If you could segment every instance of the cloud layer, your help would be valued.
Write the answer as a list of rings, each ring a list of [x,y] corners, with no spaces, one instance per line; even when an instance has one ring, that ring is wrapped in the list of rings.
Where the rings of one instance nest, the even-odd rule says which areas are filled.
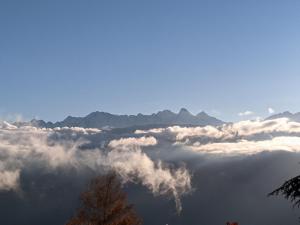
[[[159,160],[154,161],[143,152],[143,147],[154,146],[158,143],[155,137],[131,137],[112,140],[108,143],[107,148],[82,149],[82,146],[89,143],[85,137],[102,132],[94,129],[76,128],[64,128],[42,129],[29,126],[21,127],[17,127],[6,122],[3,122],[0,127],[0,190],[18,190],[22,170],[38,166],[50,172],[59,169],[92,170],[96,172],[101,172],[112,169],[118,173],[124,182],[133,182],[140,183],[147,187],[156,195],[171,194],[175,197],[176,205],[179,212],[181,209],[180,196],[191,189],[191,183],[190,176],[185,167],[180,167],[176,169],[172,169]]]
[[[147,130],[137,130],[133,132],[117,134],[109,131],[103,131],[96,129],[89,129],[76,127],[70,128],[65,127],[61,128],[44,129],[28,126],[20,127],[4,122],[0,125],[0,190],[19,190],[21,173],[26,169],[37,168],[54,172],[60,169],[82,171],[89,170],[99,173],[109,170],[113,170],[117,172],[124,182],[133,182],[143,184],[156,195],[170,194],[174,196],[178,211],[181,211],[180,197],[191,190],[191,176],[183,163],[177,163],[183,161],[188,154],[192,154],[200,156],[204,155],[223,156],[244,156],[256,154],[265,151],[277,151],[300,152],[300,124],[283,118],[263,121],[259,120],[252,121],[248,120],[216,127],[211,126],[199,127],[187,127],[173,126],[165,128],[158,128]],[[170,163],[176,161],[176,167]],[[164,162],[163,159],[169,162]]]
[[[183,127],[175,126],[166,128],[154,129],[146,131],[141,130],[137,130],[136,134],[153,134],[173,139],[174,145],[181,145],[183,149],[204,154],[217,154],[234,156],[235,155],[244,155],[255,154],[264,151],[273,151],[280,150],[294,152],[300,152],[300,123],[294,122],[286,118],[280,118],[282,119],[268,120],[251,120],[243,121],[231,124],[227,124],[220,127],[207,126],[203,127]]]
[[[300,151],[300,123],[283,118],[272,120],[248,120],[216,127],[211,126],[199,127],[185,127],[175,126],[145,130],[106,130],[88,129],[76,127],[66,128],[42,129],[29,126],[18,127],[6,122],[0,123],[0,193],[6,196],[18,193],[31,198],[33,212],[31,216],[35,218],[36,202],[40,202],[44,206],[44,198],[48,199],[45,207],[51,210],[52,205],[57,208],[57,199],[62,199],[63,204],[75,205],[72,199],[76,199],[83,183],[92,176],[111,170],[115,171],[124,183],[131,183],[140,184],[145,187],[156,196],[173,196],[175,200],[178,211],[182,210],[181,197],[193,189],[192,195],[185,196],[182,216],[173,224],[188,224],[190,217],[197,218],[191,221],[198,221],[204,218],[206,223],[212,220],[212,215],[219,215],[214,221],[217,224],[224,222],[228,215],[235,217],[234,213],[238,212],[240,222],[248,223],[244,211],[254,213],[257,217],[256,224],[277,224],[277,219],[259,212],[269,212],[276,215],[281,211],[281,204],[270,203],[263,196],[289,177],[298,174],[298,165],[300,154],[293,154]],[[165,197],[152,198],[140,185],[126,185],[129,196],[135,205],[145,211],[146,218],[153,223],[153,212],[165,214],[172,203],[165,203]],[[17,200],[21,205],[25,202],[23,208],[19,208],[19,214],[26,214],[27,200]],[[13,200],[7,200],[12,211],[16,209]],[[257,212],[251,211],[254,205],[262,205]],[[165,217],[157,218],[160,224],[166,223]],[[73,194],[69,194],[69,199],[64,199],[65,192],[70,193],[73,187]],[[290,217],[288,203],[284,214]],[[193,212],[195,207],[202,209],[200,213]],[[232,209],[233,215],[223,209],[227,208]],[[221,198],[223,205],[218,209]],[[1,207],[6,207],[7,203],[3,203]],[[249,201],[254,203],[244,205]],[[259,154],[265,151],[271,152]],[[255,189],[255,193],[250,192]]]

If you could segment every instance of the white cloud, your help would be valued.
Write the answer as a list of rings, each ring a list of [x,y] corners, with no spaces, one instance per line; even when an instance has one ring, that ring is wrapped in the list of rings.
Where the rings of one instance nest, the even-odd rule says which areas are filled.
[[[74,127],[56,127],[52,129],[55,131],[69,131],[77,133],[88,134],[93,134],[100,133],[101,131],[100,129],[94,128],[90,128]]]
[[[151,136],[152,137],[145,137],[135,138],[131,137],[129,138],[123,138],[116,140],[112,140],[108,145],[109,147],[113,148],[122,147],[120,148],[127,147],[132,147],[136,146],[140,147],[145,146],[153,146],[157,144],[157,139]]]
[[[212,143],[201,145],[194,145],[189,148],[195,151],[201,153],[215,154],[224,155],[224,154],[232,156],[243,155],[250,155],[258,153],[265,151],[277,151],[279,150],[291,152],[300,152],[300,137],[276,137],[269,140],[254,141],[243,140],[235,142],[230,142]]]
[[[261,121],[263,120],[248,120],[237,122],[238,123],[227,124],[217,127],[212,126],[196,127],[186,127],[174,126],[166,128],[160,133],[166,132],[174,135],[177,141],[183,141],[188,138],[195,138],[200,137],[212,139],[225,140],[230,140],[240,138],[240,139],[262,134],[267,135],[265,134],[273,135],[276,133],[284,133],[287,135],[295,134],[300,135],[300,123],[294,122],[286,118],[278,118],[280,119]]]
[[[248,111],[238,113],[239,116],[249,116],[254,114],[254,112],[247,110]]]
[[[268,109],[268,113],[271,114],[275,113],[275,110],[273,108],[269,107]]]
[[[177,141],[181,141],[188,137],[205,136],[211,137],[220,138],[224,135],[224,132],[218,128],[216,127],[211,126],[199,127],[186,127],[175,126],[167,128],[167,131],[176,135],[176,139]]]
[[[275,151],[280,150],[294,152],[300,152],[300,123],[292,121],[286,118],[279,118],[281,119],[267,120],[248,120],[230,124],[226,124],[218,127],[209,126],[201,127],[186,127],[174,126],[162,129],[160,133],[156,133],[156,135],[161,135],[156,138],[167,138],[170,136],[174,138],[172,143],[185,149],[189,149],[195,152],[205,154],[238,155],[244,155],[255,154],[264,151]],[[143,134],[147,134],[146,130]]]
[[[144,130],[137,130],[136,129],[135,134],[139,134],[152,133],[160,133],[166,129],[163,128],[152,128],[154,129]]]
[[[1,167],[0,174],[0,190],[6,190],[4,191],[13,190],[17,190],[19,185],[20,171],[21,170],[17,170],[19,169],[9,171],[2,168]]]
[[[142,183],[142,184],[149,188],[153,193],[162,195],[170,193],[174,196],[177,210],[179,213],[182,208],[180,198],[180,196],[191,189],[191,178],[187,170],[183,167],[173,170],[170,169],[164,165],[161,161],[155,162],[146,155],[139,146],[147,146],[156,144],[156,139],[152,137],[147,138],[143,137],[141,138],[126,138],[118,140],[114,140],[109,143],[109,145],[112,149],[107,156],[105,162],[117,171],[125,181],[129,181],[134,182],[137,177]],[[135,147],[133,148],[132,143]]]

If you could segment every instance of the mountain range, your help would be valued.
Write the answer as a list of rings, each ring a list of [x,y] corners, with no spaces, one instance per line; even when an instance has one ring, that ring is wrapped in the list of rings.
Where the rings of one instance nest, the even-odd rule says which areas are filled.
[[[287,118],[291,120],[296,122],[300,122],[300,112],[296,113],[292,113],[288,111],[286,111],[281,113],[275,114],[265,119],[268,120],[282,118]]]
[[[117,128],[140,127],[157,127],[178,125],[185,126],[204,126],[208,125],[217,126],[228,123],[216,118],[209,115],[203,111],[195,115],[194,115],[184,108],[181,108],[179,112],[175,113],[169,110],[165,110],[155,113],[148,115],[142,114],[140,113],[136,115],[121,115],[113,114],[106,112],[98,112],[100,111],[93,112],[84,117],[80,117],[68,116],[64,120],[56,122],[45,122],[44,120],[40,120],[34,119],[29,122],[19,122],[13,123],[17,126],[22,125],[30,125],[38,127],[48,128],[61,127],[73,127],[96,128],[102,129],[105,128]],[[300,112],[296,113],[292,113],[288,111],[284,111],[286,112],[278,113],[266,118],[265,120],[269,120],[281,118],[287,118],[291,120],[296,122],[300,122]]]
[[[225,122],[209,115],[203,111],[195,115],[194,115],[184,108],[182,108],[177,114],[169,110],[165,110],[154,113],[150,115],[145,115],[140,113],[136,115],[118,115],[105,112],[98,112],[100,111],[93,112],[84,117],[77,117],[69,116],[62,121],[56,122],[46,122],[43,120],[38,120],[34,119],[30,121],[31,125],[39,127],[51,128],[56,127],[73,127],[96,128],[103,128],[107,127],[112,128],[123,128],[137,126],[160,125],[164,126],[175,125],[200,126],[210,125],[215,126],[221,125],[225,123]]]

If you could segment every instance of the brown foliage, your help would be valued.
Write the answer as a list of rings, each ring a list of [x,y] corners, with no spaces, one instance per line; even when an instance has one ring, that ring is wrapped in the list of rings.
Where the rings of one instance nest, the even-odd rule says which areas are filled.
[[[133,206],[127,204],[127,199],[126,194],[122,191],[120,182],[117,177],[114,173],[110,173],[110,174],[98,177],[92,180],[88,186],[87,190],[82,193],[81,196],[82,205],[75,216],[65,225],[140,225],[141,221],[133,209]]]

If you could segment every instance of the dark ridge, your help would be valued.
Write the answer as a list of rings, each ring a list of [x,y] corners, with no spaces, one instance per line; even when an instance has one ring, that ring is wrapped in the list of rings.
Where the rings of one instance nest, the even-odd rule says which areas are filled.
[[[74,127],[97,128],[125,128],[137,126],[165,126],[176,125],[199,126],[204,126],[208,125],[217,126],[226,123],[214,117],[210,116],[206,113],[202,111],[196,115],[194,115],[184,108],[182,108],[177,114],[169,110],[165,110],[154,113],[150,115],[145,115],[140,113],[136,115],[119,115],[96,111],[91,113],[84,117],[77,117],[69,116],[62,121],[56,122],[54,123],[50,122],[46,122],[42,120],[33,120],[29,123],[34,126],[50,128],[55,127]]]

